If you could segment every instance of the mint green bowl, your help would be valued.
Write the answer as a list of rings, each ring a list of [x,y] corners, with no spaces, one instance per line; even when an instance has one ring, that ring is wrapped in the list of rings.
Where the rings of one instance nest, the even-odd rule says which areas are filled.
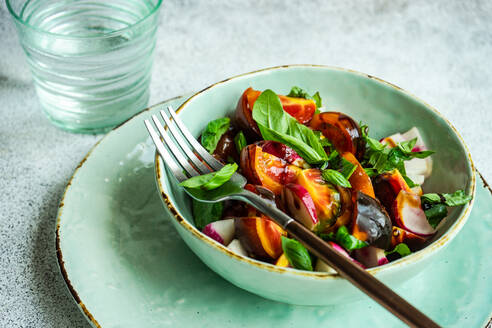
[[[345,69],[308,65],[296,65],[271,68],[234,77],[215,84],[199,92],[186,101],[178,110],[180,116],[194,135],[198,136],[209,121],[232,113],[243,91],[249,87],[261,90],[269,88],[280,94],[286,94],[294,84],[305,89],[311,94],[318,90],[327,109],[340,111],[350,115],[357,121],[362,121],[370,126],[372,136],[378,138],[407,130],[414,126],[418,127],[429,148],[435,151],[432,176],[423,185],[425,192],[448,192],[461,189],[474,196],[475,190],[475,171],[469,151],[456,130],[443,116],[430,106],[399,88],[375,77]],[[194,227],[189,198],[168,173],[160,157],[156,155],[156,172],[157,182],[163,201],[174,217],[172,223],[184,241],[201,260],[222,277],[239,287],[269,299],[299,305],[326,305],[352,301],[366,296],[336,274],[310,272],[280,267],[234,254],[225,247],[204,235]],[[448,244],[465,224],[474,201],[462,207],[453,208],[445,222],[426,248],[389,264],[367,270],[393,288],[415,277],[421,270],[432,270],[432,256]]]

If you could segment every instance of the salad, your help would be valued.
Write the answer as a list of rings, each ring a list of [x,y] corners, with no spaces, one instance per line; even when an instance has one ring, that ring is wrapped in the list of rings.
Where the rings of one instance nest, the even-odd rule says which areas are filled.
[[[319,92],[312,95],[298,87],[293,87],[288,95],[279,95],[271,90],[258,91],[248,87],[240,98],[233,116],[216,119],[208,123],[198,140],[215,157],[226,165],[220,171],[192,178],[181,183],[184,187],[209,190],[220,187],[237,171],[247,178],[245,189],[258,194],[275,205],[332,245],[338,251],[364,268],[379,266],[408,255],[426,246],[426,241],[434,235],[448,212],[448,207],[464,205],[472,199],[461,190],[448,193],[424,193],[422,185],[432,172],[432,151],[428,149],[416,126],[403,133],[397,133],[379,140],[370,138],[368,126],[357,122],[345,113],[324,110]],[[280,266],[313,271],[333,271],[328,265],[311,254],[304,246],[268,217],[250,205],[239,201],[229,201],[212,204],[192,199],[192,207],[195,226],[208,236],[237,253]]]

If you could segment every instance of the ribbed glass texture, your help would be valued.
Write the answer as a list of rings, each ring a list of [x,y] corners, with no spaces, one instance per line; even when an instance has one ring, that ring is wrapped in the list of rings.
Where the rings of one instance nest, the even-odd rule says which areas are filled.
[[[21,1],[7,0],[8,7],[15,20],[21,44],[25,51],[42,108],[48,117],[55,125],[70,131],[86,133],[102,132],[125,120],[146,106],[149,98],[149,86],[156,31],[158,24],[158,10],[162,0],[25,0]]]

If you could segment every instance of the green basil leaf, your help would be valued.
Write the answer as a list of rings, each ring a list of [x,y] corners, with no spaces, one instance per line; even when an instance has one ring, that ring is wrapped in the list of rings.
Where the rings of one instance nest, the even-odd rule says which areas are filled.
[[[360,122],[362,137],[366,143],[366,151],[362,164],[367,174],[371,177],[381,173],[397,169],[411,188],[417,186],[406,174],[404,162],[415,158],[424,158],[433,154],[433,151],[429,151],[411,152],[417,142],[417,138],[403,142],[398,143],[396,147],[390,148],[376,140],[368,136],[368,127]]]
[[[453,206],[459,206],[464,205],[469,202],[472,198],[470,195],[466,195],[464,191],[462,190],[458,190],[451,194],[443,194],[443,195],[445,199],[446,200],[445,205],[452,207]]]
[[[322,178],[326,181],[336,186],[337,185],[348,188],[352,188],[350,183],[345,177],[343,174],[335,170],[331,169],[326,169],[322,171]]]
[[[370,158],[370,159],[373,163],[373,167],[380,173],[384,172],[389,166],[388,163],[389,152],[381,151],[383,152],[375,152]]]
[[[227,116],[223,118],[220,118],[209,122],[206,127],[202,134],[201,139],[201,144],[212,154],[215,150],[219,141],[222,136],[229,128],[230,124],[230,120]]]
[[[378,151],[382,150],[387,147],[385,146],[387,145],[381,144],[378,140],[371,138],[367,137],[366,139],[366,143],[369,147],[370,149]]]
[[[376,169],[372,168],[364,168],[365,173],[370,177],[373,177],[377,175],[378,173]]]
[[[192,209],[195,225],[197,229],[202,230],[208,224],[220,220],[222,217],[224,206],[223,202],[212,203],[202,202],[192,198]]]
[[[435,193],[431,193],[425,194],[421,196],[422,205],[425,214],[430,225],[434,228],[438,227],[437,226],[448,214],[446,206],[459,206],[464,205],[469,202],[473,198],[470,196],[465,194],[464,190],[458,190],[451,194],[443,193],[444,194]]]
[[[321,234],[320,237],[325,240],[329,240],[335,242],[344,248],[348,251],[359,249],[370,245],[367,242],[359,240],[348,232],[348,229],[344,226],[340,226],[337,231],[336,234],[332,232],[328,234]]]
[[[434,193],[430,193],[426,194],[421,195],[421,199],[422,203],[433,204],[437,204],[445,202],[445,199],[441,198],[440,194]]]
[[[360,127],[362,135],[362,138],[365,140],[366,144],[370,149],[378,151],[383,149],[386,148],[386,145],[382,144],[377,140],[369,137],[368,134],[368,126],[360,122]]]
[[[443,204],[434,204],[429,208],[424,210],[424,212],[428,221],[431,226],[435,229],[438,225],[447,215],[448,214],[446,206]]]
[[[387,255],[396,252],[402,257],[409,255],[412,253],[408,246],[404,243],[399,243],[401,244],[396,245],[394,249],[385,253],[385,255]]]
[[[344,158],[334,149],[329,155],[327,160],[321,164],[319,168],[322,170],[329,169],[336,170],[341,173],[343,177],[347,180],[349,179],[355,170],[356,170],[357,166],[353,164],[349,161]]]
[[[300,98],[308,99],[313,100],[315,101],[317,108],[323,107],[322,106],[322,100],[320,95],[319,92],[317,92],[311,96],[304,90],[300,87],[294,86],[291,90],[287,96],[289,97]]]
[[[247,142],[243,132],[241,130],[234,138],[235,145],[238,152],[240,154],[242,149],[247,146]]]
[[[405,154],[411,153],[417,141],[417,138],[415,138],[408,141],[397,143],[397,147]]]
[[[285,255],[289,262],[294,268],[309,271],[313,271],[312,265],[311,258],[306,248],[300,243],[296,239],[291,239],[283,236],[281,237],[282,247],[283,251]]]
[[[264,139],[267,140],[271,140],[280,142],[290,147],[296,151],[305,161],[311,164],[323,162],[325,159],[324,157],[320,156],[320,154],[306,144],[300,140],[296,138],[286,134],[281,134],[274,130],[264,126],[260,124],[257,124]],[[326,158],[326,152],[325,155]]]
[[[390,149],[389,150],[386,163],[384,165],[384,171],[392,170],[395,168],[399,170],[402,175],[406,174],[405,166],[404,165],[404,161],[410,159],[409,157],[402,152],[399,148],[395,147]]]
[[[413,139],[408,141],[397,143],[397,147],[401,150],[404,155],[407,156],[407,160],[414,158],[425,158],[435,153],[434,151],[428,151],[430,150],[415,152],[412,151],[417,141],[417,137]]]
[[[407,175],[403,175],[402,173],[402,176],[405,181],[410,188],[412,188],[418,186],[418,184],[414,183],[413,180],[411,180]]]
[[[425,158],[435,153],[435,151],[425,150],[427,151],[412,152],[412,158]]]
[[[277,141],[283,143],[292,148],[305,160],[311,164],[321,163],[328,158],[318,136],[308,127],[300,123],[294,118],[284,111],[277,95],[272,90],[264,90],[260,95],[253,105],[253,118],[256,122],[262,135],[263,139]]]
[[[352,163],[344,158],[342,158],[341,161],[340,173],[348,180],[352,175],[356,169],[357,167],[357,165],[352,164]]]
[[[334,151],[331,151],[328,157],[328,161],[330,162],[330,165],[337,166],[340,164],[339,161],[342,157],[340,155],[337,150],[332,150]]]
[[[290,97],[299,98],[309,99],[310,96],[309,95],[306,91],[299,87],[295,86],[293,87],[292,87],[288,95],[286,96]]]
[[[334,147],[333,146],[331,142],[326,138],[321,138],[319,139],[322,146],[323,147],[329,147],[330,149]],[[319,132],[318,130],[317,132]]]
[[[228,164],[223,167],[218,171],[203,175],[193,177],[182,182],[178,185],[188,188],[193,189],[198,189],[211,190],[215,189],[219,187],[229,180],[238,168],[238,164],[234,163],[232,164]]]
[[[396,245],[394,249],[385,253],[386,257],[390,262],[398,259],[411,254],[411,251],[408,246],[404,243],[399,243],[401,244]]]
[[[362,241],[358,239],[349,233],[347,228],[344,226],[342,226],[338,228],[336,235],[336,239],[338,243],[348,251],[350,251],[368,246],[368,242]]]
[[[312,98],[315,102],[317,107],[318,108],[322,107],[322,99],[319,93],[320,92],[316,92],[312,97]]]
[[[421,199],[423,203],[432,204],[443,204],[451,207],[464,205],[469,202],[473,198],[470,196],[465,194],[464,190],[458,190],[451,194],[445,193],[441,194],[437,193],[432,193],[421,195]]]

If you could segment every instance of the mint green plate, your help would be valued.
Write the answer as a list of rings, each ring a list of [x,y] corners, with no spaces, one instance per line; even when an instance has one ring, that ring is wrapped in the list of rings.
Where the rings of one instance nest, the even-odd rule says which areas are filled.
[[[267,300],[238,288],[223,279],[203,264],[185,244],[170,222],[173,218],[164,210],[155,186],[154,167],[155,151],[142,122],[162,106],[173,105],[176,109],[186,98],[175,98],[149,109],[108,134],[87,156],[79,166],[70,182],[60,205],[57,229],[57,253],[61,271],[69,289],[82,311],[94,327],[350,327],[399,327],[404,325],[370,299],[361,295],[359,301],[325,307],[296,306]],[[478,182],[474,208],[468,221],[462,230],[448,246],[433,257],[430,265],[413,278],[396,288],[397,292],[445,327],[477,327],[486,325],[492,310],[492,263],[490,259],[492,230],[492,201],[490,191]]]

